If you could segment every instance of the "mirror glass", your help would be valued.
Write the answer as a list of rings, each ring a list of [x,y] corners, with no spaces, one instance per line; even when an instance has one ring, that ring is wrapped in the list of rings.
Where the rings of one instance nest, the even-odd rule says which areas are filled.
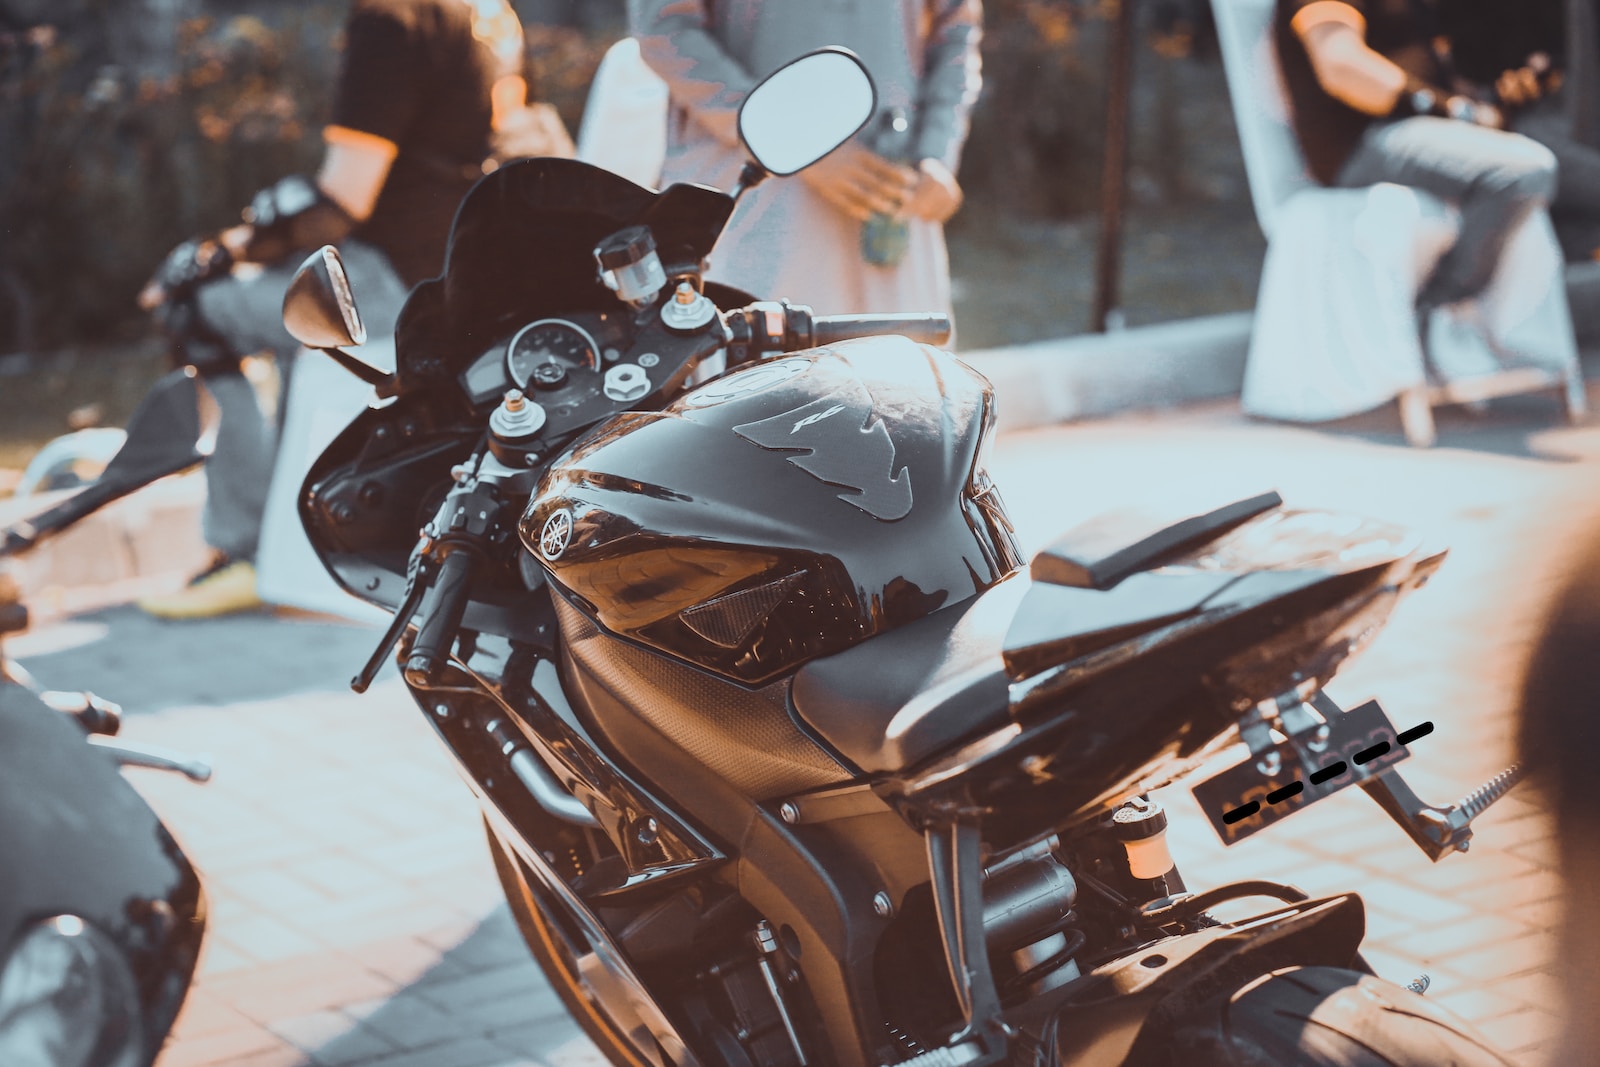
[[[755,160],[773,175],[790,176],[821,159],[855,134],[868,120],[876,107],[875,89],[864,67],[852,52],[838,48],[830,48],[805,55],[770,75],[747,95],[738,116],[739,133]]]
[[[320,349],[359,345],[366,341],[366,331],[355,303],[348,278],[337,250],[331,246],[324,246],[306,258],[291,281],[283,301],[283,322],[290,335],[306,347]]]

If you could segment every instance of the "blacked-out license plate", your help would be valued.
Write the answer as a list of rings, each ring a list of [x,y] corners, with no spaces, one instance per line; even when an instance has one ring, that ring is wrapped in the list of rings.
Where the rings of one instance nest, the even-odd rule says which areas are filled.
[[[1330,719],[1328,743],[1321,751],[1314,751],[1303,741],[1285,740],[1268,751],[1278,753],[1280,770],[1271,776],[1263,773],[1259,765],[1270,760],[1268,754],[1254,755],[1192,788],[1192,793],[1225,845],[1231,845],[1336,792],[1374,776],[1409,757],[1409,750],[1397,742],[1397,732],[1377,701],[1371,700]]]

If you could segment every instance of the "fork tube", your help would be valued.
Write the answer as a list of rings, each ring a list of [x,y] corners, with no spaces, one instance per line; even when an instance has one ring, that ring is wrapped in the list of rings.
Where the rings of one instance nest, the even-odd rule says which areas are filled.
[[[988,959],[983,923],[979,826],[974,822],[958,818],[947,825],[927,828],[925,838],[935,905],[942,943],[967,1033],[984,1031],[1000,1019],[1000,1001]]]

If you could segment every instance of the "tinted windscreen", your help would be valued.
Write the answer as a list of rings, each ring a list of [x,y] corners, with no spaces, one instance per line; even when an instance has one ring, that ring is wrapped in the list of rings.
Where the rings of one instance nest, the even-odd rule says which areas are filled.
[[[733,206],[730,196],[708,187],[678,184],[659,194],[597,167],[574,160],[543,158],[511,163],[482,178],[462,201],[453,224],[442,278],[418,287],[401,319],[402,345],[409,325],[425,310],[433,338],[451,348],[474,349],[506,324],[539,315],[616,308],[618,299],[599,279],[592,249],[605,237],[633,224],[649,225],[664,264],[697,263],[709,253]]]

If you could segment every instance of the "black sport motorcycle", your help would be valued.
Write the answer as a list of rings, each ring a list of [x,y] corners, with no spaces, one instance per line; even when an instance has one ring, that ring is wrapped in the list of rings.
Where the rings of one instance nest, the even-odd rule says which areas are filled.
[[[204,762],[119,738],[120,708],[91,694],[45,690],[18,664],[0,655],[0,1063],[10,1067],[150,1067],[183,1003],[195,969],[205,924],[205,900],[198,874],[162,822],[120,774],[117,766],[130,764],[176,771],[202,782],[211,775]],[[201,461],[199,389],[191,373],[179,371],[158,382],[131,419],[126,442],[99,477],[85,488],[25,521],[0,529],[0,561],[26,551],[121,496]],[[28,616],[15,584],[0,574],[0,637],[26,629]]]
[[[1363,905],[1353,892],[1318,899],[1265,880],[1188,892],[1165,843],[1166,815],[1147,795],[1243,738],[1250,758],[1196,789],[1222,837],[1236,841],[1347,785],[1368,790],[1433,858],[1466,848],[1471,818],[1510,785],[1510,773],[1451,808],[1422,804],[1392,769],[1427,726],[1397,732],[1376,702],[1340,709],[1321,687],[1443,559],[1384,523],[1285,508],[1273,493],[1170,521],[1115,516],[1078,529],[1027,562],[984,464],[994,399],[983,376],[935,346],[949,331],[943,316],[823,316],[704,281],[701,268],[743,188],[815,162],[860,127],[874,109],[870,83],[847,52],[826,49],[782,69],[750,94],[739,122],[753,159],[734,194],[684,183],[656,192],[572,160],[519,161],[483,178],[458,209],[443,275],[414,290],[397,326],[397,369],[386,374],[342,350],[365,335],[334,250],[309,258],[284,301],[290,331],[374,385],[380,399],[332,442],[305,480],[299,507],[312,544],[343,589],[396,613],[379,648],[351,684],[362,691],[397,645],[405,682],[480,801],[499,878],[528,945],[575,1017],[615,1064],[711,1067],[964,1067],[993,1064],[1501,1064],[1498,1054],[1418,993],[1377,979],[1362,959]],[[1243,897],[1270,901],[1247,919],[1219,921],[1212,909]]]

